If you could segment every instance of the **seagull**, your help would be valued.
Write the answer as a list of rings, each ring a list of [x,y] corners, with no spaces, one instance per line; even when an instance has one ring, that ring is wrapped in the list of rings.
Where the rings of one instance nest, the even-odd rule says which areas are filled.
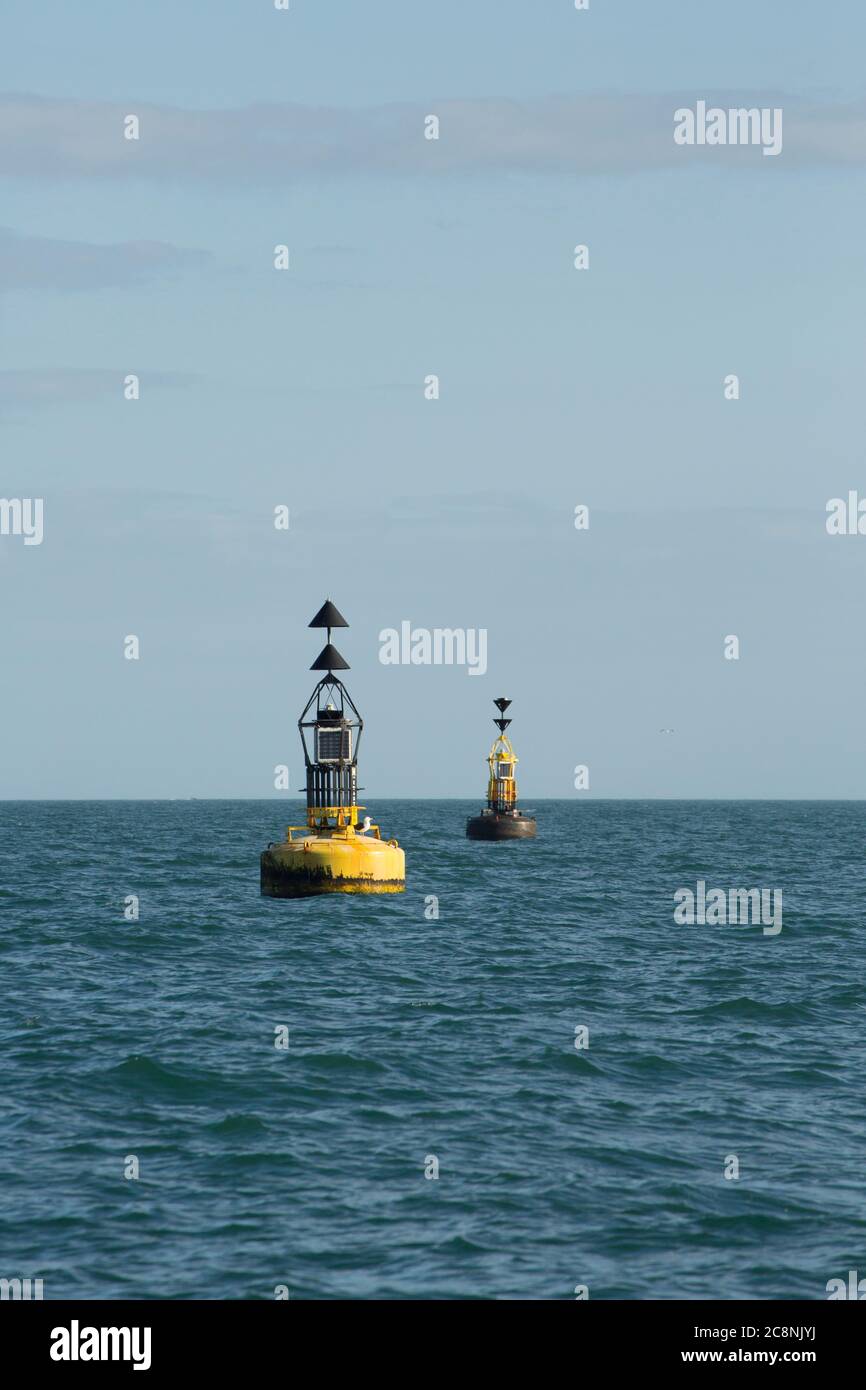
[[[658,731],[663,734],[673,734],[675,731],[671,728],[663,728]]]

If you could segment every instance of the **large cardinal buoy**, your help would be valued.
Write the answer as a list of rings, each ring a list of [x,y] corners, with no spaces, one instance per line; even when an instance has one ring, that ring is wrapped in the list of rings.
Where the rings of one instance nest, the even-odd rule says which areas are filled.
[[[332,628],[349,626],[329,599],[308,626],[327,629],[328,642],[310,669],[323,673],[298,721],[306,767],[307,825],[288,827],[285,841],[270,845],[261,855],[261,894],[272,897],[295,898],[327,893],[371,893],[402,892],[405,888],[405,855],[395,839],[383,840],[379,827],[366,816],[359,828],[357,796],[357,751],[364,722],[340,679],[333,674],[350,668],[330,640]]]

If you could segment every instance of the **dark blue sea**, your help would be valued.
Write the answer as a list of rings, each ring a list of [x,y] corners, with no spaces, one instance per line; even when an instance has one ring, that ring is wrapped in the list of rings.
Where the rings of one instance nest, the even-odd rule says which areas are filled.
[[[464,839],[464,820],[479,802],[377,802],[370,810],[407,851],[407,893],[277,902],[259,897],[258,852],[299,817],[288,802],[0,802],[0,968],[2,972],[2,1082],[0,1086],[0,1277],[43,1277],[45,1298],[273,1298],[282,1285],[293,1298],[572,1298],[585,1285],[591,1299],[826,1299],[826,1281],[866,1267],[866,1110],[864,1106],[866,803],[539,801],[537,841],[485,844]],[[700,880],[710,887],[781,888],[783,930],[768,936],[759,925],[677,925],[672,894]],[[139,897],[139,921],[124,920],[124,900]],[[574,1047],[578,1028],[588,1028],[588,1047]]]

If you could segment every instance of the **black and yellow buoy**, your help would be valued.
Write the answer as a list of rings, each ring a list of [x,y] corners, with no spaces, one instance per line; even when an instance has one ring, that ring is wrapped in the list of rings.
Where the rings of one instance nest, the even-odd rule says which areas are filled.
[[[537,828],[536,820],[517,809],[517,785],[514,766],[518,760],[511,743],[505,731],[512,721],[503,717],[512,701],[501,696],[494,701],[500,716],[493,719],[500,731],[488,755],[489,776],[486,808],[479,815],[467,819],[466,833],[469,838],[491,840],[535,837]]]
[[[306,766],[307,825],[288,827],[285,842],[270,845],[261,855],[261,894],[272,897],[293,898],[326,893],[369,893],[402,892],[405,888],[405,856],[395,840],[382,840],[379,828],[366,817],[359,828],[357,797],[357,750],[364,722],[342,683],[332,672],[349,669],[348,664],[330,643],[331,628],[349,626],[329,599],[308,626],[327,629],[328,641],[310,669],[326,673],[315,688],[298,722]],[[313,756],[306,740],[309,733]]]

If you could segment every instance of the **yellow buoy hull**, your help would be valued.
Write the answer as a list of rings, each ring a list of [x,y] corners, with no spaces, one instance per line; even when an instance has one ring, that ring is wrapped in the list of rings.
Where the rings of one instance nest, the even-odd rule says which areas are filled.
[[[317,832],[311,831],[296,839],[289,837],[286,841],[269,846],[261,855],[261,891],[263,895],[282,898],[301,897],[329,893],[394,893],[405,891],[405,854],[395,841],[385,841],[372,835],[355,833],[351,826],[340,830]]]

